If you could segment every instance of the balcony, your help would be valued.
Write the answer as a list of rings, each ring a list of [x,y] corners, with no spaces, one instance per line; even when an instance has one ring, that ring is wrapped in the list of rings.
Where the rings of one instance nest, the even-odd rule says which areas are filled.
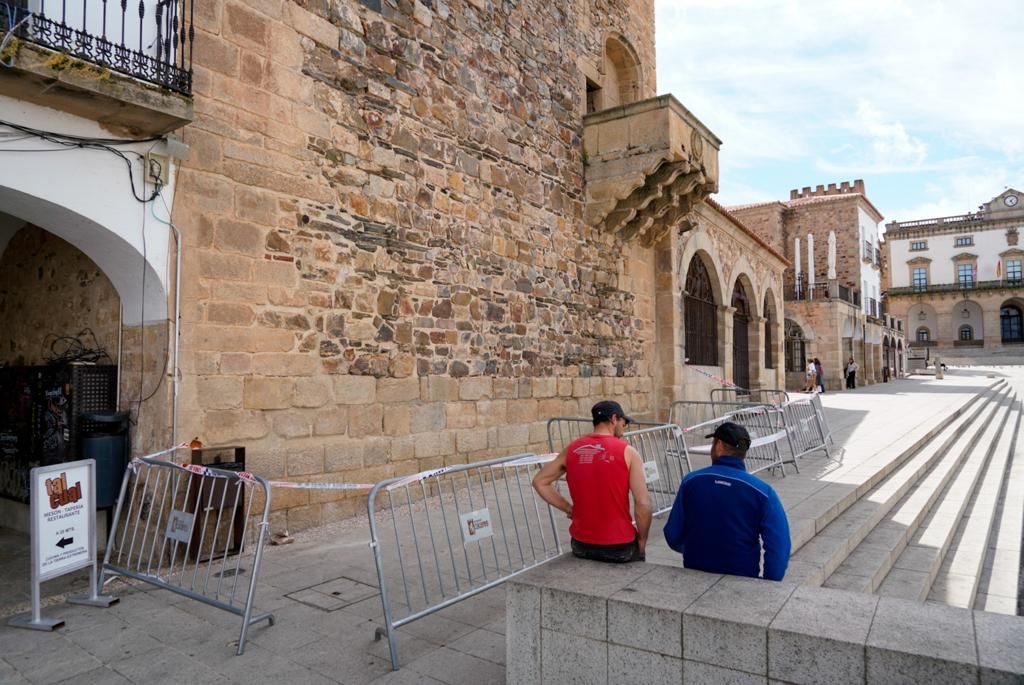
[[[981,291],[988,290],[1019,289],[1024,282],[1019,279],[996,279],[998,280],[978,281],[971,280],[957,283],[931,284],[890,288],[886,291],[888,295],[904,295],[928,293],[936,293],[959,292],[967,290],[976,290]]]
[[[133,136],[161,134],[187,124],[192,119],[192,90],[193,0],[141,0],[136,4],[106,0],[0,0],[0,36],[11,36],[0,56],[7,68],[0,69],[0,93],[94,120],[111,130]]]
[[[636,240],[646,247],[654,245],[676,227],[684,230],[692,225],[692,210],[718,188],[718,152],[721,142],[711,131],[670,94],[588,114],[584,119],[584,159],[587,194],[584,218],[587,224],[618,235],[626,242]]]
[[[863,241],[863,255],[862,260],[866,263],[874,263],[875,259],[875,252],[871,242],[867,241]]]
[[[827,282],[823,283],[807,284],[802,278],[798,278],[794,283],[787,284],[784,289],[784,301],[807,301],[840,300],[859,307],[860,303],[860,292],[834,282],[831,284]]]

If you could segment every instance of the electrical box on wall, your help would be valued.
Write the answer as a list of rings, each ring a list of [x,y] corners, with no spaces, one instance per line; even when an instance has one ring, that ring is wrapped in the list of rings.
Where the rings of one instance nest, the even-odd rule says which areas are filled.
[[[146,181],[153,184],[159,183],[164,186],[168,183],[170,162],[169,157],[165,154],[161,154],[153,152],[146,153],[145,164]]]

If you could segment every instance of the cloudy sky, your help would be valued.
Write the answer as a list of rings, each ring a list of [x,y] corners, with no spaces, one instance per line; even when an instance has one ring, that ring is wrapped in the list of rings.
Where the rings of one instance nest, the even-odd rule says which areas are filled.
[[[1009,186],[1024,190],[1024,4],[1019,0],[861,0],[857,2],[781,0],[657,0],[658,93],[672,93],[723,140],[719,201],[726,205],[788,198],[789,189],[864,178],[868,195],[889,221],[959,214],[974,210]]]

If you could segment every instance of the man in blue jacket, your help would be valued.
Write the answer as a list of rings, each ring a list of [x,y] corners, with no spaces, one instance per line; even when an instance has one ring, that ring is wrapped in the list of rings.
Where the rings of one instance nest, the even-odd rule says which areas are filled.
[[[683,478],[664,531],[668,546],[682,554],[685,568],[781,581],[787,568],[790,552],[790,535],[786,514],[776,493],[768,484],[745,471],[744,457],[751,444],[749,433],[742,425],[725,421],[707,438],[713,438],[711,450],[712,465],[692,472]],[[762,545],[764,552],[763,574],[759,573]]]

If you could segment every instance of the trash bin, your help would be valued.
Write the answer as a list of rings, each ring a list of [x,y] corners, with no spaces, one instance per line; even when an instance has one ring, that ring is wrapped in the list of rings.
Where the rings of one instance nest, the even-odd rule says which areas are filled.
[[[94,459],[96,463],[96,508],[101,509],[113,507],[118,496],[127,463],[129,443],[129,414],[125,412],[97,412],[80,414],[88,432],[82,437],[81,448],[82,459]]]

